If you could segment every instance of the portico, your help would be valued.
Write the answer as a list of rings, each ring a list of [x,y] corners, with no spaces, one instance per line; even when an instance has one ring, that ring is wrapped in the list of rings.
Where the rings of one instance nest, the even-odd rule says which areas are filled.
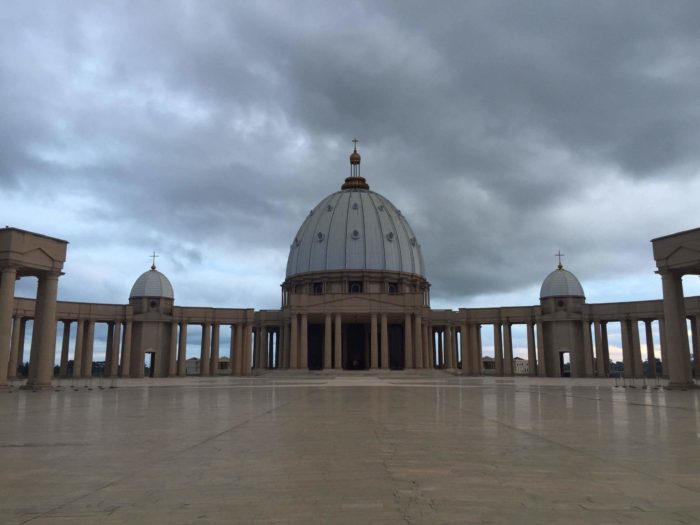
[[[654,257],[662,283],[665,336],[667,344],[666,352],[669,372],[669,388],[684,388],[695,387],[690,361],[690,348],[686,320],[687,314],[682,279],[686,275],[700,275],[700,228],[652,239]],[[698,356],[697,329],[698,315],[691,317],[695,334],[694,347],[696,372],[700,371]]]
[[[0,386],[7,385],[8,365],[14,367],[11,373],[15,376],[20,347],[21,319],[13,319],[15,287],[16,280],[30,276],[38,279],[36,302],[27,386],[34,389],[49,387],[53,376],[56,329],[56,309],[58,282],[66,257],[67,241],[29,232],[15,228],[6,227],[0,230]]]

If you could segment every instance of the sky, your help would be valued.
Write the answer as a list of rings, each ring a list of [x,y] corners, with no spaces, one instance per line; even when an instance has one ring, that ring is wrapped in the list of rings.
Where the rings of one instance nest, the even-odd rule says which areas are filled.
[[[700,226],[700,31],[700,3],[679,1],[551,2],[461,1],[176,2],[43,2],[5,1],[0,17],[0,223],[61,238],[70,242],[58,296],[61,300],[125,303],[134,280],[151,265],[150,252],[158,252],[157,266],[172,280],[177,305],[278,309],[289,246],[307,213],[347,177],[353,136],[359,139],[363,173],[372,189],[389,198],[407,217],[423,250],[433,309],[537,304],[540,283],[556,265],[555,252],[564,252],[563,264],[581,280],[589,303],[661,298],[661,288],[651,252],[651,238]],[[700,295],[700,278],[684,278],[686,295]],[[20,280],[17,295],[34,296],[35,280]]]

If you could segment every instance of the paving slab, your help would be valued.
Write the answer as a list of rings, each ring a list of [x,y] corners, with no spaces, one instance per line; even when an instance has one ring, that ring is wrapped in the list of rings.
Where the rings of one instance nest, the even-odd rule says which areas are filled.
[[[0,394],[0,524],[59,524],[370,523],[699,523],[700,517],[700,391],[673,391],[651,388],[624,388],[609,380],[517,378],[470,378],[444,372],[378,373],[311,373],[278,371],[251,378],[179,378],[167,381],[139,380],[62,382],[53,390],[35,392],[11,389]]]

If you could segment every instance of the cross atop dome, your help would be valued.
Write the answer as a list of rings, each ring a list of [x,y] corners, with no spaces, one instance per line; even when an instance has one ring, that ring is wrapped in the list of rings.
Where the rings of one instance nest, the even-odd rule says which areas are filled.
[[[154,250],[154,253],[148,257],[152,258],[152,263],[151,270],[156,270],[156,268],[155,259],[160,256],[158,256]]]
[[[557,268],[561,270],[563,267],[561,260],[561,259],[564,255],[564,253],[563,255],[559,249],[558,252],[558,253],[554,255],[554,256],[558,258],[558,264]]]
[[[349,177],[345,179],[345,183],[341,187],[341,189],[363,189],[368,190],[369,186],[364,178],[360,174],[360,169],[361,157],[357,150],[357,143],[360,141],[356,138],[353,138],[354,149],[350,156],[351,173]]]

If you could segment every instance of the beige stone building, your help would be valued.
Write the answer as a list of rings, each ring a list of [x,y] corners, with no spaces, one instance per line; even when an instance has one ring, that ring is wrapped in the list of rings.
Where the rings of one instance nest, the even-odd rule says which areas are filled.
[[[653,250],[663,285],[664,300],[588,304],[580,281],[561,264],[544,279],[538,305],[431,310],[429,284],[419,242],[404,215],[385,197],[372,191],[360,172],[361,158],[355,148],[350,157],[350,173],[338,191],[322,199],[303,222],[291,244],[279,311],[178,306],[170,280],[153,266],[135,281],[127,304],[58,302],[57,289],[68,242],[13,228],[0,229],[0,386],[18,378],[22,363],[29,362],[26,385],[34,389],[52,385],[57,323],[63,334],[58,376],[84,378],[92,376],[95,323],[107,324],[108,341],[103,373],[106,377],[179,376],[194,373],[201,375],[248,375],[263,369],[360,370],[441,368],[468,375],[488,373],[509,376],[521,371],[540,376],[607,377],[611,374],[607,330],[609,323],[620,323],[625,377],[643,377],[643,353],[649,364],[661,357],[663,374],[672,386],[688,388],[699,371],[697,334],[700,323],[700,297],[683,298],[681,276],[700,273],[700,228],[653,240]],[[527,363],[514,362],[512,326],[524,325],[527,336]],[[200,359],[187,363],[186,348],[188,326],[202,326]],[[37,298],[14,298],[15,280],[27,276],[39,277]],[[493,330],[494,361],[483,356],[481,330]],[[222,329],[230,335],[230,361],[221,361],[219,352]],[[696,370],[691,370],[691,347],[685,325],[687,317],[692,320],[692,348]],[[26,323],[33,320],[31,349],[24,349]],[[653,341],[651,322],[659,321],[661,341]],[[649,366],[646,375],[656,378],[657,366]],[[74,344],[70,340],[71,325],[78,326]],[[644,350],[639,334],[644,332]]]

